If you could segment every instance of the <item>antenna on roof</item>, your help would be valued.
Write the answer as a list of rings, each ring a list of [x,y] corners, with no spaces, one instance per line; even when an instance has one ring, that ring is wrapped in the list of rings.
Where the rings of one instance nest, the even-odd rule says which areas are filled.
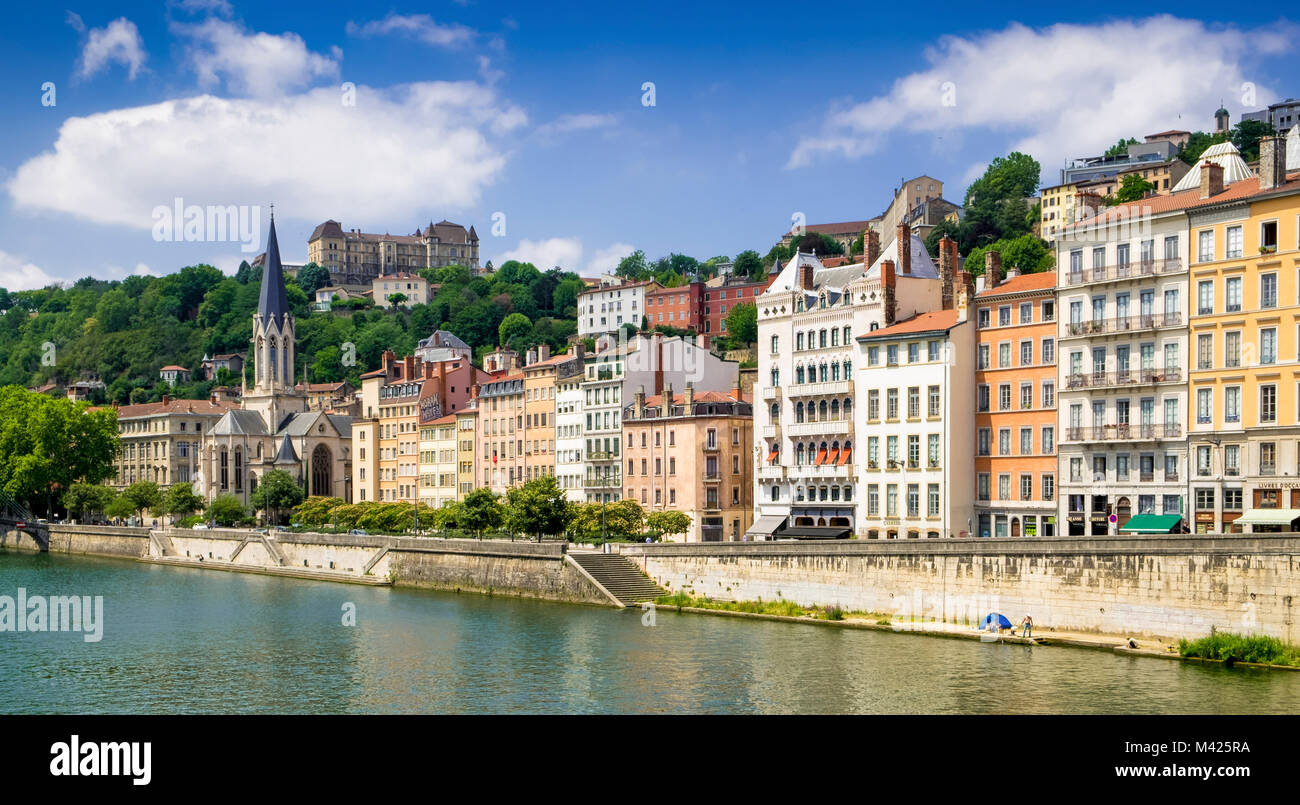
[[[270,206],[270,220],[273,221],[274,219],[274,203],[272,203],[268,206]]]

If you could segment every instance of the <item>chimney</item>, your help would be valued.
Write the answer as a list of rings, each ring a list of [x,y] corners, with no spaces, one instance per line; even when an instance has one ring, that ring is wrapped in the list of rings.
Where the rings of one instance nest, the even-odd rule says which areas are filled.
[[[870,268],[879,258],[881,250],[879,233],[871,229],[864,230],[864,241],[865,263],[866,267]]]
[[[403,371],[402,378],[405,381],[409,381],[415,378],[415,371],[414,356],[405,356],[402,361],[402,367]]]
[[[957,292],[956,310],[957,314],[956,319],[959,323],[967,321],[970,303],[973,296],[972,279],[969,273],[965,272],[961,272],[960,277],[960,288]]]
[[[547,361],[551,356],[551,349],[548,343],[544,343],[538,346],[539,361]]]
[[[530,366],[536,363],[538,359],[536,349],[528,349],[525,354],[525,364]]]
[[[949,246],[954,241],[945,234],[939,241],[939,265],[941,285],[941,309],[948,310],[953,308],[953,298],[954,290],[953,286],[955,269],[953,262],[955,256]]]
[[[805,290],[812,290],[814,286],[814,269],[811,263],[804,262],[800,264],[799,271],[799,287]]]
[[[985,275],[986,279],[985,284],[988,289],[996,288],[1001,283],[1002,277],[1000,252],[990,250],[985,253]]]
[[[1100,212],[1102,205],[1101,197],[1097,194],[1089,191],[1081,191],[1076,193],[1075,222],[1085,220],[1093,217]]]
[[[884,260],[881,264],[881,270],[880,274],[882,289],[883,326],[889,326],[894,323],[896,312],[895,287],[896,281],[894,260]]]
[[[668,384],[663,392],[663,407],[662,416],[671,416],[673,404],[673,388],[671,384]]]
[[[693,383],[687,382],[685,386],[683,401],[686,415],[688,416],[692,415],[693,410],[694,394]]]
[[[1259,184],[1259,190],[1270,190],[1286,183],[1286,136],[1268,136],[1260,139]]]
[[[162,404],[165,405],[169,404],[171,400],[170,395],[166,394],[162,394]]]
[[[1207,199],[1223,191],[1224,187],[1223,174],[1223,167],[1212,162],[1207,162],[1202,165],[1200,180],[1200,199]],[[1263,179],[1261,175],[1261,188],[1263,183]],[[1261,160],[1261,171],[1264,165]]]
[[[900,223],[897,228],[898,260],[898,273],[905,276],[910,276],[910,247],[911,233],[910,226],[906,223]]]
[[[580,340],[574,346],[574,351],[576,356],[579,361],[584,361],[586,356],[585,349],[585,343]]]
[[[637,419],[644,419],[645,415],[645,386],[639,386],[634,398],[634,411]]]
[[[982,292],[985,288],[985,278],[983,274],[975,278],[975,284],[974,286],[976,294]]]

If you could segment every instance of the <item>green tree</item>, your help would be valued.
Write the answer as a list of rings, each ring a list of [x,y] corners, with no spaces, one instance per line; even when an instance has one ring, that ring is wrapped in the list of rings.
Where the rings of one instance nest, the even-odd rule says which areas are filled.
[[[64,496],[63,505],[68,511],[70,517],[80,520],[85,519],[88,514],[98,512],[105,512],[109,505],[116,498],[114,490],[104,485],[79,482],[72,484]]]
[[[158,484],[152,481],[137,481],[126,487],[121,493],[121,497],[131,505],[131,511],[143,519],[146,509],[156,515],[162,514],[162,494]]]
[[[1228,133],[1218,133],[1212,134],[1201,131],[1190,133],[1188,141],[1180,149],[1178,156],[1186,165],[1193,166],[1199,160],[1203,152],[1212,145],[1225,142],[1229,139]]]
[[[755,303],[744,303],[735,306],[727,312],[726,323],[728,336],[735,341],[747,344],[754,343],[757,339],[757,309]]]
[[[478,488],[467,494],[461,503],[457,522],[458,526],[477,534],[480,538],[485,530],[499,528],[503,521],[503,510],[497,495],[484,488]]]
[[[553,476],[543,476],[527,482],[523,486],[510,488],[507,493],[504,516],[504,522],[507,528],[518,533],[535,535],[540,542],[544,535],[557,535],[565,532],[574,515],[573,504],[569,501]]]
[[[205,504],[203,498],[193,492],[192,484],[188,482],[178,482],[170,486],[164,494],[162,500],[162,512],[179,517],[184,517],[201,510]]]
[[[643,251],[638,249],[620,261],[614,272],[617,276],[637,281],[649,279],[653,273]]]
[[[1145,197],[1146,193],[1155,189],[1155,185],[1135,172],[1122,177],[1120,185],[1115,194],[1106,198],[1105,202],[1108,206],[1112,206],[1138,200]]]
[[[119,448],[116,415],[112,409],[89,411],[87,405],[32,392],[17,386],[0,387],[0,487],[17,499],[30,502],[54,489],[68,489],[77,481],[95,484],[115,475],[113,461]]]
[[[1135,138],[1120,139],[1117,143],[1106,150],[1103,155],[1105,157],[1112,157],[1126,155],[1128,146],[1139,144]]]
[[[218,526],[227,527],[237,525],[247,514],[247,510],[240,500],[232,494],[223,494],[215,497],[208,505],[206,512],[206,517]]]
[[[646,529],[658,540],[667,535],[675,535],[684,534],[691,528],[691,518],[681,511],[654,511],[646,514],[645,519]]]
[[[533,324],[527,316],[519,313],[512,313],[503,319],[498,328],[500,346],[508,346],[515,338],[525,336],[532,330]]]
[[[1242,120],[1231,130],[1231,141],[1240,153],[1243,160],[1250,162],[1259,159],[1260,153],[1259,142],[1264,137],[1276,134],[1274,127],[1266,121],[1252,120]]]
[[[761,256],[755,250],[744,250],[737,255],[733,265],[733,273],[739,276],[748,277],[757,281],[765,279],[766,273]]]
[[[104,514],[108,517],[117,520],[124,520],[135,515],[132,502],[123,496],[119,495],[110,500],[104,509]]]
[[[328,269],[310,261],[297,272],[297,281],[300,287],[309,295],[313,294],[320,288],[330,285],[331,279]]]
[[[304,493],[301,487],[291,474],[283,470],[271,470],[262,476],[250,500],[255,508],[266,511],[268,524],[279,524],[282,512],[293,508],[303,501]]]
[[[387,299],[394,307],[401,307],[409,298],[405,293],[395,293],[389,295]]]

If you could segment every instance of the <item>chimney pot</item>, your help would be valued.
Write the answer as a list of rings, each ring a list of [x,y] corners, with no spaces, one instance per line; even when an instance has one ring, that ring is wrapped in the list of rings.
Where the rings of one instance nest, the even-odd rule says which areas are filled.
[[[893,260],[883,260],[881,264],[882,304],[882,318],[884,326],[890,326],[895,322],[896,314],[896,287],[895,264]]]
[[[991,289],[999,286],[1002,280],[1001,259],[1000,252],[994,251],[989,251],[985,253],[985,267],[986,287]]]
[[[865,263],[866,267],[869,268],[876,263],[879,258],[881,250],[880,243],[880,236],[878,232],[871,229],[864,230],[864,241]]]
[[[1212,162],[1207,162],[1202,165],[1200,181],[1200,199],[1208,199],[1223,191],[1224,187],[1223,170],[1222,166]],[[1261,163],[1261,171],[1263,166]]]
[[[900,223],[897,228],[897,257],[898,261],[897,265],[899,274],[906,276],[910,275],[911,261],[911,251],[910,247],[911,235],[910,226],[906,223]]]
[[[1259,186],[1261,190],[1270,190],[1286,183],[1286,155],[1287,138],[1283,135],[1265,137],[1260,139]]]

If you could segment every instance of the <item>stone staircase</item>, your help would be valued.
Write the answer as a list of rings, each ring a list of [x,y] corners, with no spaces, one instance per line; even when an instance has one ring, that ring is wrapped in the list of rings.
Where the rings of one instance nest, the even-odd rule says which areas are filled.
[[[625,606],[633,606],[645,601],[650,601],[667,593],[645,575],[636,564],[621,555],[596,553],[571,552],[567,555],[572,559],[612,596]]]

